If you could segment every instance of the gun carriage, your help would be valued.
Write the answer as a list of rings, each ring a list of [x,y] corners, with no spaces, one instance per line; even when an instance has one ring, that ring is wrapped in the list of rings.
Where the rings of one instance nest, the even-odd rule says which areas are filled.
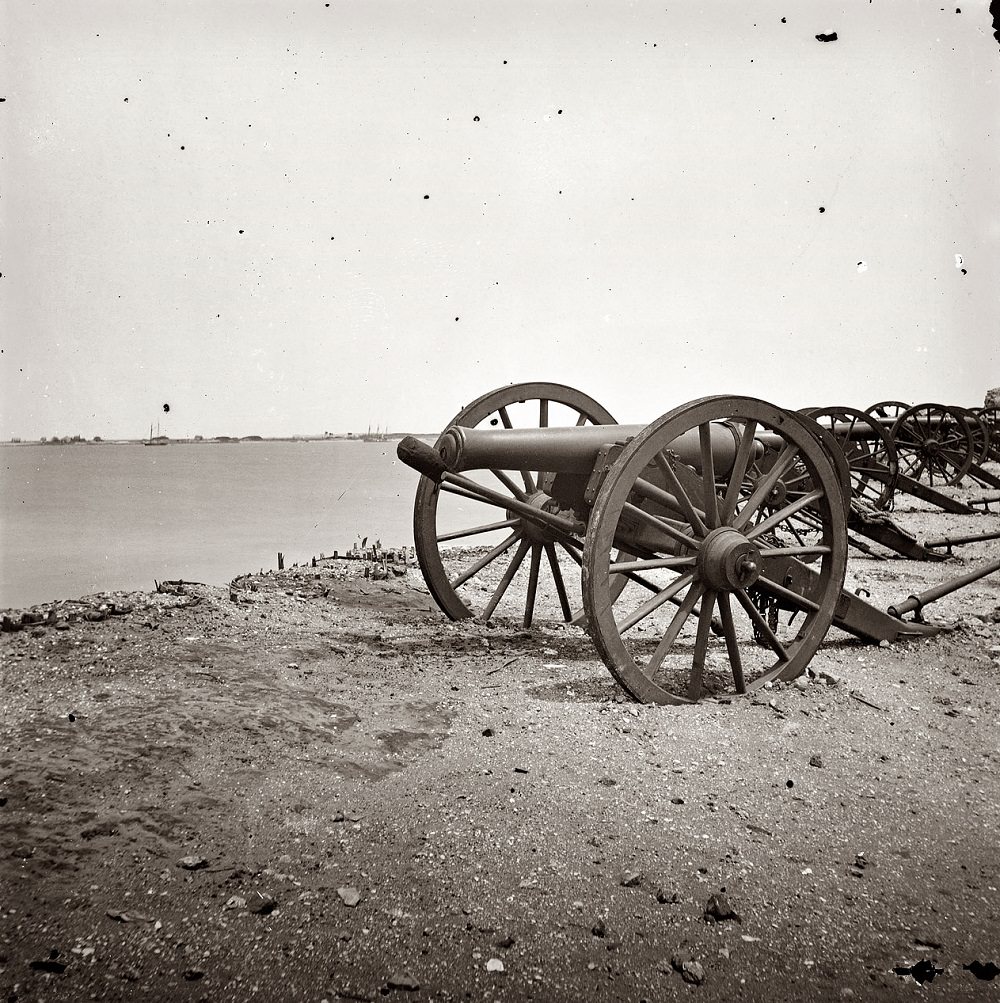
[[[414,510],[414,537],[418,559],[430,592],[448,617],[488,620],[500,609],[510,613],[510,584],[528,560],[527,596],[516,612],[528,627],[546,589],[566,620],[584,624],[609,671],[635,700],[683,704],[730,688],[743,693],[773,680],[789,680],[802,673],[832,624],[870,642],[926,634],[936,628],[879,610],[844,589],[852,483],[866,475],[880,490],[884,480],[870,457],[885,445],[853,415],[839,410],[822,422],[750,397],[710,396],[671,410],[648,425],[619,425],[599,403],[572,388],[546,383],[512,385],[483,396],[457,414],[433,447],[411,436],[399,442],[398,457],[421,473]],[[843,442],[862,458],[853,475]],[[921,603],[896,607],[920,611]]]

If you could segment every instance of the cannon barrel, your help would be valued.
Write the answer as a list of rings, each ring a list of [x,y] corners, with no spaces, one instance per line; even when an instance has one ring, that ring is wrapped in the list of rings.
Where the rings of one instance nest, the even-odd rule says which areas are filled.
[[[436,445],[441,458],[449,470],[456,472],[478,469],[531,470],[585,474],[592,473],[601,448],[616,443],[625,443],[645,430],[643,425],[587,425],[571,427],[475,429],[458,426],[447,428]],[[730,470],[739,444],[740,426],[730,423],[712,423],[711,428],[712,451],[715,470],[722,475]],[[696,429],[681,435],[670,444],[670,451],[676,453],[680,460],[701,471],[700,435]],[[765,446],[761,442],[757,452],[762,453]]]

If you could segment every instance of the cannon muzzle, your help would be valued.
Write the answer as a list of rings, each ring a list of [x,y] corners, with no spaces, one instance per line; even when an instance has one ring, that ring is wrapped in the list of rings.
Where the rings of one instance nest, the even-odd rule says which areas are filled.
[[[438,483],[444,474],[448,471],[448,467],[439,454],[437,450],[413,436],[407,436],[400,440],[397,446],[397,455],[400,460],[420,473]]]

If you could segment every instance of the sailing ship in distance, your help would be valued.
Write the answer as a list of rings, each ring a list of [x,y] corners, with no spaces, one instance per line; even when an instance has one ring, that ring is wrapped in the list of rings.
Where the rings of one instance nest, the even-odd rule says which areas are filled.
[[[159,423],[157,423],[157,435],[153,437],[153,427],[151,423],[150,427],[149,438],[142,443],[146,446],[165,446],[169,444],[169,437],[160,434]]]
[[[388,429],[381,431],[377,425],[375,432],[373,433],[369,424],[367,433],[361,436],[360,437],[361,441],[368,442],[384,442],[388,441]]]

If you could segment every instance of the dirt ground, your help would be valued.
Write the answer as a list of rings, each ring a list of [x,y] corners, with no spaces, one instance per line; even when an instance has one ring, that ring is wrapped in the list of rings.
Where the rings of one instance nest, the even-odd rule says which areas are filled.
[[[153,1000],[630,1000],[1000,1000],[1000,575],[984,579],[929,609],[927,618],[954,627],[930,639],[873,648],[833,630],[799,683],[688,708],[642,706],[626,701],[581,629],[543,618],[527,631],[514,621],[450,623],[436,610],[416,570],[376,582],[361,563],[342,561],[238,579],[234,588],[186,585],[173,594],[106,595],[52,607],[52,618],[0,636],[0,992],[4,1001]],[[851,556],[847,585],[867,589],[880,607],[1000,554],[1000,541],[961,547],[961,558],[941,564]],[[1000,515],[957,516],[902,510],[895,519],[918,537],[999,530]]]

